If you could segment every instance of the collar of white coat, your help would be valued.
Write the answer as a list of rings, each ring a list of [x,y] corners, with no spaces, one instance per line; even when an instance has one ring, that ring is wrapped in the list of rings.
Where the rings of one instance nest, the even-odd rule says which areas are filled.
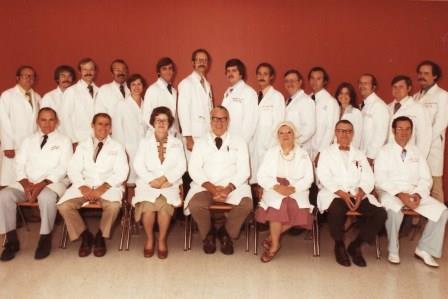
[[[338,152],[342,152],[339,148],[339,144],[335,141],[330,147],[334,150]],[[353,146],[351,145],[350,144],[348,152],[350,153],[350,156],[352,156],[354,152],[355,151]]]
[[[93,148],[96,148],[98,146],[99,142],[103,142],[103,146],[107,144],[111,138],[109,134],[105,139],[101,140],[98,139],[93,135],[91,139],[92,141]]]
[[[349,104],[345,110],[344,109],[344,114],[348,113],[352,113],[352,112],[354,108],[353,106]]]
[[[57,86],[54,90],[57,94],[61,95],[65,92],[59,87],[61,86]]]
[[[270,92],[274,90],[273,86],[271,85],[269,85],[262,90],[260,91],[264,94],[262,95],[265,96]]]
[[[78,85],[82,87],[86,88],[90,85],[87,82],[82,79],[80,79],[77,83]],[[92,80],[91,86],[95,87],[94,88],[94,89],[97,88],[97,87],[93,81]]]
[[[299,98],[304,94],[305,94],[304,90],[302,89],[297,90],[292,96],[289,97],[292,99],[292,102]]]
[[[56,134],[57,136],[57,131],[55,130],[47,134],[44,134],[40,129],[40,127],[36,133],[39,137],[39,138],[43,138],[44,135],[47,135],[49,139],[50,137],[53,138]]]
[[[228,131],[226,131],[223,135],[219,136],[216,135],[212,132],[214,131],[210,131],[209,138],[208,138],[210,142],[214,145],[215,145],[215,138],[220,137],[223,141],[222,145],[224,145],[228,143],[230,137]]]
[[[157,84],[158,84],[164,88],[166,89],[169,83],[162,78],[160,76],[157,80]],[[171,85],[172,87],[172,84]]]
[[[26,93],[29,92],[33,95],[34,94],[34,90],[31,88],[27,91],[26,91],[18,84],[16,84],[16,90],[21,94],[24,96],[26,96]]]
[[[433,86],[430,87],[426,92],[425,94],[424,92],[424,96],[429,94],[433,94],[435,92],[439,89],[439,87],[437,83],[434,83]],[[420,93],[423,91],[418,92]]]
[[[244,80],[240,79],[239,81],[232,86],[231,86],[226,90],[229,91],[232,89],[232,93],[234,93],[238,90],[242,88],[242,87],[246,85],[245,84]]]
[[[319,101],[329,96],[331,97],[331,96],[328,91],[324,88],[320,90],[316,93],[314,93],[316,100],[317,101]]]
[[[157,140],[155,134],[155,132],[151,134],[148,134],[148,138],[151,143],[157,144]],[[168,132],[167,139],[167,143],[166,143],[167,145],[171,144],[174,140],[175,137],[169,133]]]
[[[377,96],[375,92],[372,92],[371,94],[364,99],[364,103],[365,105],[369,105],[374,102],[377,98]]]
[[[395,98],[392,104],[393,105],[394,105],[399,102],[401,105],[401,107],[407,106],[407,105],[412,103],[413,102],[413,98],[410,96],[408,96],[404,98],[400,101],[397,101]]]
[[[392,142],[391,142],[393,146],[394,151],[399,152],[401,154],[404,148],[408,153],[409,151],[412,146],[411,142],[409,140],[408,142],[403,149],[395,140],[395,137]]]
[[[119,90],[121,85],[123,85],[125,90],[127,89],[127,87],[126,82],[121,83],[121,84],[117,82],[114,79],[110,84],[115,87]]]
[[[195,78],[200,84],[201,79],[205,80],[204,81],[205,84],[207,81],[207,79],[199,74],[198,72],[194,71],[193,70],[192,74],[191,74],[193,78]]]

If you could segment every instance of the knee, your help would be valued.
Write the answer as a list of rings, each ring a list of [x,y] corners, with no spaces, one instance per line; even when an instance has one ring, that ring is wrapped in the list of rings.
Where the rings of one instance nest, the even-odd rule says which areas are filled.
[[[59,212],[63,215],[72,209],[70,205],[69,206],[68,202],[64,202],[64,203],[57,205],[57,208]]]
[[[41,207],[45,206],[47,207],[51,207],[55,206],[57,201],[58,195],[54,192],[52,191],[46,192],[42,191],[37,197],[39,206]]]
[[[116,213],[118,213],[121,207],[121,203],[117,202],[112,202],[105,206],[103,206],[103,211],[115,214]]]
[[[240,207],[246,212],[248,213],[252,210],[253,206],[252,199],[248,197],[246,197],[242,199],[240,203]]]

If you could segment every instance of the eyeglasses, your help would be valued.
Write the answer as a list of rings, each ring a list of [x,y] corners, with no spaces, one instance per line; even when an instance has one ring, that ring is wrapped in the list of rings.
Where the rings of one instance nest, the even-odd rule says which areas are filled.
[[[413,129],[411,127],[405,128],[403,128],[399,127],[395,129],[396,131],[401,132],[409,132]]]
[[[228,119],[228,117],[211,117],[211,120],[214,122],[226,122]]]
[[[345,134],[352,134],[353,132],[353,130],[351,129],[336,129],[337,134],[338,133]]]
[[[168,119],[156,119],[155,122],[159,124],[163,124],[168,123]]]

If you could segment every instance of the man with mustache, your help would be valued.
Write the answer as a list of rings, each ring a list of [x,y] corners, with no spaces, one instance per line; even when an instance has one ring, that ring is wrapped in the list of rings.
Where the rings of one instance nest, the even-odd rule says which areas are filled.
[[[181,81],[179,85],[178,112],[179,122],[187,151],[187,156],[190,155],[196,140],[209,131],[210,116],[210,112],[213,106],[213,98],[210,84],[206,78],[209,68],[210,56],[206,49],[196,49],[192,55],[192,60],[193,72],[187,77]]]
[[[414,99],[418,102],[422,103],[427,109],[430,115],[432,126],[432,139],[429,154],[427,160],[431,171],[433,182],[431,192],[431,196],[444,203],[443,176],[445,142],[446,130],[448,123],[448,92],[440,87],[437,83],[440,79],[441,75],[441,69],[439,65],[431,61],[427,60],[420,63],[417,67],[417,74],[418,80],[421,90],[414,95]]]
[[[118,102],[123,101],[130,93],[129,89],[126,84],[126,82],[128,75],[128,67],[125,61],[121,59],[115,59],[110,66],[110,70],[112,74],[113,80],[112,82],[103,85],[99,88],[98,95],[95,102],[95,112],[98,113],[102,112],[110,115],[113,117]]]
[[[230,116],[229,131],[231,134],[241,136],[248,145],[251,142],[256,128],[258,117],[258,105],[257,94],[254,89],[245,83],[246,75],[246,68],[243,62],[236,58],[234,58],[227,61],[225,65],[225,74],[231,86],[226,90],[222,104],[229,112]]]
[[[63,95],[66,89],[71,86],[76,79],[76,75],[75,71],[71,66],[67,65],[59,65],[54,72],[54,79],[57,83],[57,87],[45,94],[42,100],[42,107],[49,107],[55,110],[59,116],[61,114],[61,110],[63,98]]]
[[[94,115],[95,107],[95,101],[98,92],[98,88],[94,83],[96,72],[96,63],[90,58],[83,58],[78,64],[78,69],[81,77],[79,81],[64,92],[63,101],[61,112],[61,119],[62,131],[71,139],[74,150],[79,142],[90,137],[92,133],[92,129],[90,125],[92,119]]]
[[[257,184],[257,177],[258,169],[267,150],[274,146],[276,141],[276,137],[274,131],[277,125],[284,120],[285,114],[285,101],[283,95],[272,86],[272,83],[275,77],[275,69],[270,63],[260,63],[256,69],[256,77],[259,85],[258,100],[258,120],[253,140],[250,145],[251,163],[251,171],[252,175],[250,181],[251,184]]]

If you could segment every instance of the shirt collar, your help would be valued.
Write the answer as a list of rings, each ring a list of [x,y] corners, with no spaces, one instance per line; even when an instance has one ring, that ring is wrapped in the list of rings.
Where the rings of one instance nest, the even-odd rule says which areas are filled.
[[[375,101],[376,96],[375,92],[372,92],[371,94],[364,99],[364,104],[366,105],[372,103],[374,101]]]
[[[198,72],[194,71],[193,70],[192,75],[199,83],[201,80],[202,79],[204,79],[205,83],[207,81],[205,77],[206,76],[202,77]]]
[[[157,81],[158,83],[159,84],[160,84],[166,88],[167,87],[169,83],[164,80],[163,78],[159,77]]]
[[[16,85],[18,90],[19,90],[19,92],[25,96],[27,92],[30,92],[31,94],[33,93],[33,89],[32,88],[27,91],[26,91],[18,84]]]
[[[78,82],[78,84],[82,86],[82,87],[86,87],[86,89],[89,85],[87,82],[82,79],[81,78]],[[91,86],[95,87],[94,81],[93,83],[92,81]]]

